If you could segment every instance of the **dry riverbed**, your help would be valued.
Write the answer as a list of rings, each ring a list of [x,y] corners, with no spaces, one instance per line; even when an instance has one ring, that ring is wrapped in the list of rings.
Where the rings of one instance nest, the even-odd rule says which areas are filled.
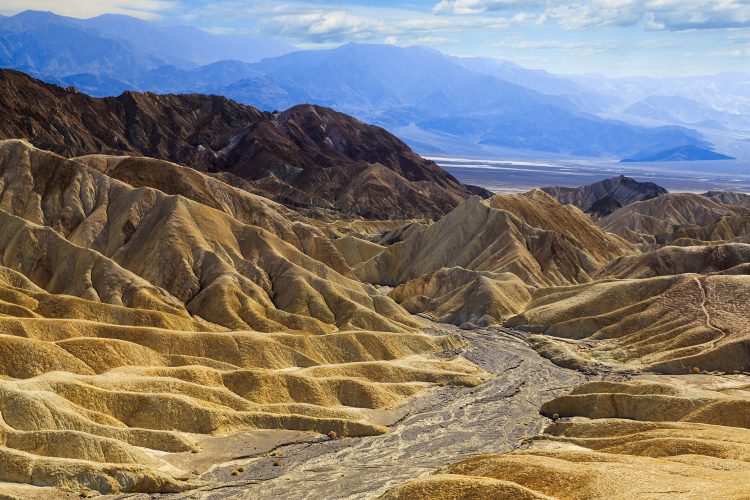
[[[289,437],[293,442],[273,447],[274,443],[261,437],[238,437],[223,442],[225,460],[199,476],[208,485],[172,498],[217,499],[222,498],[273,498],[300,499],[337,498],[373,498],[395,486],[463,458],[480,454],[498,454],[525,446],[527,439],[537,435],[550,422],[538,413],[542,403],[569,392],[572,388],[596,376],[562,368],[541,357],[522,339],[522,335],[497,327],[465,331],[441,325],[427,330],[432,334],[459,333],[468,343],[466,350],[445,355],[461,354],[496,377],[477,387],[468,388],[448,387],[436,389],[383,416],[384,421],[390,421],[390,433],[375,437],[332,439],[304,433]],[[126,498],[148,498],[142,495],[130,495]]]

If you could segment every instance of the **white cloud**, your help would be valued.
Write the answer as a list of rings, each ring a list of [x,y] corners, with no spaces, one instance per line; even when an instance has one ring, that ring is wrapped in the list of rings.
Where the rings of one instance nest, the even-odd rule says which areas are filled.
[[[348,40],[398,40],[400,44],[409,44],[422,43],[426,45],[446,44],[450,39],[445,34],[471,31],[479,29],[490,30],[504,29],[526,21],[526,17],[516,16],[513,20],[499,17],[459,18],[427,15],[397,16],[393,17],[373,15],[369,16],[337,10],[327,11],[316,10],[300,13],[270,15],[259,21],[260,28],[264,33],[303,39],[317,43]]]
[[[342,11],[330,11],[328,12],[316,12],[296,14],[287,14],[275,16],[263,20],[259,23],[263,29],[284,36],[298,37],[323,41],[331,39],[361,39],[383,34],[387,32],[385,23],[381,19],[358,16]]]
[[[646,29],[678,31],[696,29],[716,29],[746,27],[750,26],[750,0],[580,0],[576,1],[556,0],[440,0],[433,6],[433,12],[441,14],[463,15],[467,16],[498,11],[507,11],[511,17],[520,15],[530,17],[536,15],[539,22],[552,19],[565,29],[580,29],[602,27],[643,25]]]
[[[632,26],[641,23],[648,29],[678,31],[696,29],[716,29],[745,27],[750,26],[750,0],[589,0],[585,2],[572,3],[559,3],[547,9],[547,15],[565,28],[574,29],[615,26]]]
[[[438,13],[446,13],[463,15],[468,14],[474,14],[504,10],[516,7],[521,7],[528,8],[541,3],[533,0],[441,0],[433,7],[433,12]]]
[[[88,18],[107,13],[123,14],[143,19],[156,19],[161,17],[161,13],[167,11],[179,8],[180,4],[177,0],[69,0],[62,1],[58,0],[1,0],[0,5],[0,13],[11,15],[26,10],[50,11],[62,15],[80,18]]]
[[[744,58],[750,58],[750,46],[745,47],[738,47],[734,49],[724,51],[714,52],[708,55],[719,57]]]

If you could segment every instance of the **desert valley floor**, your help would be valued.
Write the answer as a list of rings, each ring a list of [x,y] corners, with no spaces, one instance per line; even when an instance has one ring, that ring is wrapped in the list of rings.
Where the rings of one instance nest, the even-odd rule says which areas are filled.
[[[0,79],[0,195],[0,498],[403,498],[696,498],[747,498],[750,487],[750,195],[727,191],[684,193],[621,175],[576,188],[546,186],[516,194],[497,194],[461,182],[387,132],[326,108],[306,105],[268,114],[217,96],[134,94],[98,99],[2,69]]]

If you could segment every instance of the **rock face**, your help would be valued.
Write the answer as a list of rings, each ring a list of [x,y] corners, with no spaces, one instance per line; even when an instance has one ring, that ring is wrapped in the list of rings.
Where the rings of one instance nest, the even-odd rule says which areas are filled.
[[[280,113],[265,113],[222,97],[202,95],[162,95],[126,92],[117,97],[98,99],[43,83],[18,72],[3,69],[0,73],[0,111],[4,118],[0,126],[0,138],[26,138],[38,147],[71,157],[95,153],[144,156],[167,160],[208,172],[221,172],[249,182],[258,192],[291,206],[314,207],[374,218],[438,217],[452,209],[470,194],[470,190],[433,162],[420,157],[401,141],[381,128],[365,124],[349,116],[319,106],[301,105]]]
[[[601,218],[609,214],[622,207],[622,204],[616,200],[613,196],[608,195],[595,201],[585,212],[595,218]]]
[[[588,217],[575,207],[562,205],[539,189],[523,195],[496,195],[485,202],[474,196],[437,222],[405,236],[404,240],[382,249],[357,264],[351,261],[356,275],[366,282],[397,287],[389,295],[410,312],[424,314],[438,321],[467,326],[484,326],[500,322],[524,310],[530,299],[530,288],[587,282],[606,264],[618,257],[638,252],[632,245],[617,237],[604,232]]]
[[[571,204],[596,217],[603,217],[623,206],[639,201],[646,200],[667,194],[667,190],[651,182],[641,182],[623,175],[578,188],[569,188],[556,186],[540,188],[558,200],[561,204]]]
[[[442,269],[408,281],[395,288],[389,295],[411,313],[426,315],[438,322],[447,323],[468,327],[485,326],[502,322],[508,318],[523,311],[531,299],[530,287],[522,282],[515,274],[468,270],[458,267]]]
[[[675,246],[671,245],[641,254],[623,257],[618,259],[600,271],[599,277],[604,279],[610,277],[621,279],[638,279],[687,273],[704,274],[722,274],[733,275],[750,274],[750,245],[743,243],[726,243],[722,244],[684,246]]]

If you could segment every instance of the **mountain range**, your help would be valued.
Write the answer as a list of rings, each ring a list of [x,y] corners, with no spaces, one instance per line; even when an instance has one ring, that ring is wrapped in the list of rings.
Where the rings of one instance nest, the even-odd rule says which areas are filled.
[[[404,143],[387,131],[330,109],[311,105],[299,105],[282,112],[270,113],[237,103],[224,97],[194,94],[178,95],[126,92],[117,97],[93,98],[70,88],[64,89],[11,70],[0,70],[0,110],[5,118],[0,125],[0,138],[23,138],[42,148],[70,157],[96,153],[115,155],[146,156],[182,164],[222,177],[226,182],[297,208],[338,212],[372,218],[432,218],[448,212],[472,193],[490,196],[486,190],[464,186],[433,162],[420,157]]]
[[[741,104],[727,111],[725,102],[703,102],[707,111],[697,116],[661,112],[677,98],[669,96],[681,83],[637,82],[585,77],[560,76],[488,58],[458,58],[420,47],[350,44],[331,49],[296,51],[280,42],[262,38],[246,39],[213,35],[188,27],[165,27],[127,17],[107,15],[81,21],[48,13],[28,11],[0,20],[0,66],[24,71],[44,80],[97,96],[114,96],[128,90],[164,93],[203,93],[221,95],[265,111],[284,109],[303,102],[329,107],[391,130],[422,153],[487,155],[499,152],[580,157],[624,158],[641,157],[684,146],[711,148],[711,141],[695,128],[722,129],[744,123],[749,111]],[[747,93],[742,84],[724,84],[736,94]],[[662,101],[650,93],[659,90]],[[637,103],[650,98],[648,107]]]

